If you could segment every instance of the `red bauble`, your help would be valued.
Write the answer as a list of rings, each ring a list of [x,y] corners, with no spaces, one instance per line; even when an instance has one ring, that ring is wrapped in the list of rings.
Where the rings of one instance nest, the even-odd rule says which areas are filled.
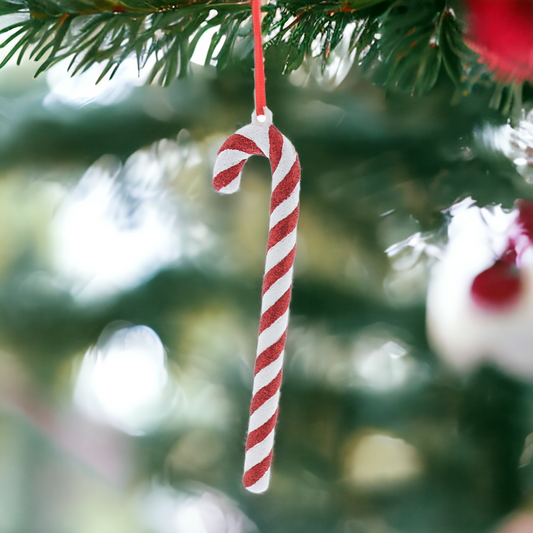
[[[488,65],[500,81],[521,81],[533,79],[533,0],[466,0],[468,29],[466,39],[469,46],[480,55],[480,60]]]
[[[480,307],[495,310],[504,310],[514,305],[518,300],[522,292],[522,282],[519,270],[512,264],[504,260],[497,260],[493,265],[476,276],[472,284],[471,291],[471,295],[474,302]]]

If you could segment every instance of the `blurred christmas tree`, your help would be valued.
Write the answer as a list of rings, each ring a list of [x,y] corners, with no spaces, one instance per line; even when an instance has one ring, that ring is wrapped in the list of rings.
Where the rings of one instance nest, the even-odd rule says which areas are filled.
[[[260,301],[271,177],[266,160],[251,159],[239,195],[221,198],[210,187],[213,159],[224,138],[248,121],[253,107],[250,8],[248,2],[168,2],[77,0],[0,0],[3,51],[0,96],[0,533],[326,533],[458,533],[532,531],[533,485],[533,296],[529,204],[516,199],[532,200],[533,124],[531,105],[533,3],[528,0],[470,0],[458,3],[431,0],[273,1],[263,7],[269,102],[277,124],[297,147],[303,167],[298,252],[272,484],[265,496],[249,495],[240,484]]]

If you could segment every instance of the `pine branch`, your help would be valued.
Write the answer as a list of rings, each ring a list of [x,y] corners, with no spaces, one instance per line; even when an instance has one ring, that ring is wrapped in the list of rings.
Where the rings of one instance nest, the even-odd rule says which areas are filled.
[[[461,87],[464,80],[465,68],[476,61],[476,56],[464,43],[461,25],[454,13],[444,5],[438,9],[434,9],[437,2],[397,0],[383,16],[379,29],[381,37],[363,60],[364,68],[375,69],[375,79],[390,89],[399,89],[413,94],[423,94],[432,88],[436,82],[440,73],[444,69],[457,88]],[[381,56],[381,61],[376,61],[377,55]]]
[[[26,54],[37,61],[42,61],[36,75],[67,58],[71,59],[69,68],[73,75],[86,70],[95,63],[105,63],[100,79],[108,73],[112,76],[127,57],[134,54],[137,58],[139,69],[143,68],[150,57],[155,56],[156,62],[151,74],[151,80],[157,77],[160,84],[167,85],[177,76],[185,74],[195,44],[203,33],[213,27],[219,27],[219,38],[226,33],[231,34],[249,17],[249,4],[234,2],[224,3],[223,10],[210,17],[211,11],[221,4],[206,2],[192,2],[177,6],[163,3],[153,6],[135,0],[126,7],[122,5],[96,2],[75,2],[78,13],[72,13],[71,8],[55,2],[37,2],[26,0],[22,4],[30,14],[29,18],[4,28],[1,33],[10,35],[0,44],[2,48],[11,45],[11,49],[1,64],[0,68],[14,57],[19,64]],[[221,57],[230,55],[231,39],[226,39],[219,52]]]
[[[167,86],[174,78],[186,75],[191,57],[202,36],[209,30],[213,30],[206,61],[215,60],[220,70],[236,57],[240,60],[251,51],[250,2],[238,0],[202,0],[173,3],[163,0],[127,0],[114,3],[107,0],[11,0],[0,2],[0,14],[26,14],[27,18],[0,30],[0,34],[5,36],[0,46],[9,50],[0,67],[13,59],[19,64],[26,55],[40,63],[36,76],[62,60],[70,59],[69,69],[73,76],[98,63],[105,64],[98,82],[106,75],[112,77],[125,59],[133,55],[137,58],[138,68],[143,69],[151,58],[156,60],[148,79]],[[356,62],[373,74],[377,83],[418,94],[431,89],[443,67],[458,86],[461,82],[464,64],[469,52],[463,41],[460,26],[452,12],[444,9],[437,0],[319,0],[308,4],[299,0],[275,0],[264,7],[263,30],[267,49],[275,49],[282,58],[284,71],[289,72],[299,68],[306,57],[320,57],[323,72],[327,67],[332,53],[342,41],[349,26],[352,30],[348,54],[356,53]]]

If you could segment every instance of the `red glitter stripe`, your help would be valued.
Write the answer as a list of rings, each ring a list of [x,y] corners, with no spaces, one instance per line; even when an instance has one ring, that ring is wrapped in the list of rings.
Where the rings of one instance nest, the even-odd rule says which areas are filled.
[[[299,206],[297,206],[292,213],[278,223],[270,230],[268,239],[267,250],[271,248],[284,238],[290,234],[296,227],[298,219],[299,210]]]
[[[246,446],[246,451],[247,451],[254,446],[265,440],[274,429],[277,420],[279,409],[277,409],[270,419],[261,426],[255,430],[249,433]]]
[[[272,461],[273,451],[271,451],[268,456],[259,463],[250,469],[244,474],[243,479],[243,483],[245,487],[250,487],[259,481],[269,469]]]
[[[282,370],[281,368],[278,374],[270,383],[259,390],[253,397],[250,409],[250,414],[253,414],[258,408],[275,395],[278,390],[280,389],[282,377]]]
[[[275,282],[286,274],[290,269],[293,266],[296,252],[296,246],[294,246],[290,253],[283,259],[277,264],[269,270],[266,274],[264,278],[262,290],[262,295],[264,295],[268,290]]]
[[[254,375],[255,375],[278,358],[283,350],[285,345],[286,338],[287,332],[285,331],[278,341],[265,350],[257,356],[255,366]]]
[[[268,310],[266,310],[261,317],[259,329],[259,334],[260,334],[274,323],[278,319],[288,310],[290,301],[291,293],[291,286]]]
[[[244,152],[251,155],[260,155],[265,156],[262,150],[257,146],[255,142],[244,136],[240,134],[233,134],[226,140],[220,149],[218,153],[219,154],[225,150],[236,150]]]
[[[283,137],[279,130],[272,125],[269,129],[270,156],[270,158],[272,173],[276,170],[282,155]]]
[[[300,180],[300,166],[298,157],[287,175],[276,187],[272,193],[271,199],[270,212],[271,213],[284,201],[291,195]]]
[[[237,178],[241,171],[246,161],[245,159],[239,163],[219,173],[214,177],[213,181],[213,185],[216,190],[219,191],[228,185]]]

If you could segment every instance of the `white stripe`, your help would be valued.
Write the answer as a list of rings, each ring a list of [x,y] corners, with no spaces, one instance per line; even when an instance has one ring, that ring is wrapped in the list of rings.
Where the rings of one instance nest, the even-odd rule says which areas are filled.
[[[293,268],[291,267],[286,273],[273,284],[271,286],[263,296],[262,300],[262,304],[261,313],[262,314],[266,311],[283,296],[290,287],[292,283]]]
[[[254,378],[253,387],[253,395],[255,396],[256,393],[265,386],[272,382],[276,378],[283,366],[284,353],[284,349],[276,360],[271,363],[266,367],[256,374]]]
[[[282,220],[292,213],[299,203],[300,183],[298,183],[294,190],[288,198],[284,200],[281,204],[277,206],[270,216],[270,229]]]
[[[282,154],[278,165],[272,176],[272,190],[276,189],[275,188],[290,171],[296,160],[297,155],[295,150],[292,144],[283,135],[283,143]]]
[[[265,268],[265,274],[267,273],[281,261],[291,252],[294,247],[296,243],[296,228],[291,233],[282,239],[268,250],[266,257]]]
[[[268,421],[275,413],[278,407],[280,395],[280,391],[278,390],[275,395],[268,400],[252,414],[251,413],[249,423],[248,434],[260,427]]]
[[[243,151],[231,149],[227,149],[222,152],[217,156],[214,167],[214,172],[213,170],[215,176],[224,171],[236,165],[251,156]]]
[[[269,468],[262,478],[261,478],[253,485],[245,488],[252,493],[263,493],[268,489],[270,478],[271,469]]]
[[[236,133],[244,136],[251,140],[262,150],[266,157],[269,157],[270,146],[269,139],[269,126],[265,124],[250,124],[240,129]]]
[[[271,346],[280,339],[283,334],[287,328],[288,322],[288,316],[289,312],[287,311],[269,327],[262,332],[259,336],[257,350],[258,355]]]
[[[263,460],[269,455],[273,448],[274,440],[275,428],[270,432],[265,439],[246,451],[245,456],[245,461],[244,468],[246,472],[253,467],[258,464]]]

